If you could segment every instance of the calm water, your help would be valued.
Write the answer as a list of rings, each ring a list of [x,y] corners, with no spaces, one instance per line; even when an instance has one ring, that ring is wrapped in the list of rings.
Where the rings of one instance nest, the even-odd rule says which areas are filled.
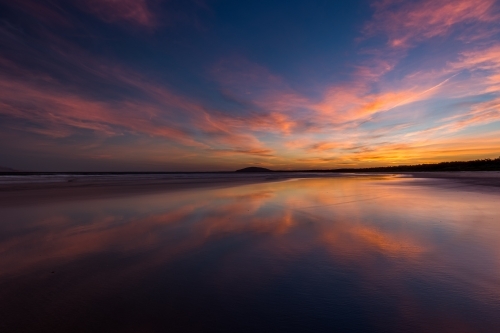
[[[213,189],[203,189],[95,200],[70,201],[40,205],[0,208],[0,332],[312,332],[499,332],[500,321],[500,192],[494,188],[468,187],[451,181],[396,178],[353,177],[343,178],[306,179]]]

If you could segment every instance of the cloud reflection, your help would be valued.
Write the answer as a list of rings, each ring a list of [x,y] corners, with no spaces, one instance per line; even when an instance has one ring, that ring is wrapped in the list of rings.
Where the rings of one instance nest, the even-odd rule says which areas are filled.
[[[387,176],[367,177],[308,179],[222,188],[192,190],[98,200],[87,200],[22,208],[4,209],[0,246],[0,283],[10,286],[2,292],[4,299],[10,299],[41,277],[45,286],[33,294],[33,299],[38,300],[46,288],[60,279],[71,279],[71,284],[54,293],[52,306],[74,299],[91,304],[95,295],[103,297],[121,290],[144,290],[144,284],[158,276],[168,279],[179,277],[182,286],[190,281],[222,295],[229,292],[238,298],[264,292],[286,277],[302,271],[312,280],[333,274],[347,274],[358,289],[366,291],[363,297],[379,297],[380,290],[390,290],[392,301],[403,306],[400,318],[426,317],[421,294],[407,285],[408,278],[440,290],[460,290],[461,296],[480,307],[485,302],[498,302],[500,295],[493,282],[500,279],[497,259],[500,253],[496,243],[500,230],[495,223],[498,192],[474,192],[458,189],[455,183],[439,180],[433,182]],[[454,276],[441,287],[445,276]],[[106,288],[107,283],[112,283],[114,292]],[[161,292],[169,284],[155,287]],[[317,282],[314,287],[330,285]],[[92,290],[84,295],[79,290]],[[186,273],[195,268],[197,274]],[[413,312],[405,312],[409,305]]]

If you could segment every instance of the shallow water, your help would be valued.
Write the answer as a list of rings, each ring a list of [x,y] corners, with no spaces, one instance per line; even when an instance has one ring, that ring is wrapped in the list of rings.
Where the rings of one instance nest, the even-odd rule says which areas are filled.
[[[495,188],[466,186],[453,181],[400,178],[383,176],[303,179],[221,188],[209,188],[105,199],[72,201],[0,209],[0,332],[168,332],[497,332],[500,324],[500,192]]]

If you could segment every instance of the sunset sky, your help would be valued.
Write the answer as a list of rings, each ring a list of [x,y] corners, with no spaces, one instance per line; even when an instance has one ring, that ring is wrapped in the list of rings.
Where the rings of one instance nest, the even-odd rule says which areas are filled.
[[[286,0],[0,0],[0,166],[29,171],[201,171],[232,170],[251,165],[280,169],[321,169],[422,163],[500,157],[500,1],[492,0],[348,0]]]

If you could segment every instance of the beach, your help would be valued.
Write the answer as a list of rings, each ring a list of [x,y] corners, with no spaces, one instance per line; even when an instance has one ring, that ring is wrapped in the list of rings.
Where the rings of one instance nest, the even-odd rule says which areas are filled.
[[[461,326],[469,331],[496,332],[499,324],[500,296],[497,288],[500,277],[498,264],[500,228],[498,217],[499,187],[493,185],[499,174],[484,173],[471,175],[455,173],[451,175],[434,174],[424,178],[408,174],[280,175],[239,175],[232,178],[221,175],[85,175],[45,176],[36,182],[16,179],[2,185],[2,194],[0,234],[0,329],[5,332],[16,331],[85,332],[92,331],[190,331],[231,332],[280,331],[293,332],[334,330],[384,332],[455,332]]]

